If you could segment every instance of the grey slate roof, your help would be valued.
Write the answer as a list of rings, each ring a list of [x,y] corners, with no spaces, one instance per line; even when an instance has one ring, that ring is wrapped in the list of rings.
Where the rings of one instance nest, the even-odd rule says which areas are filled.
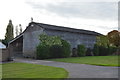
[[[81,29],[78,29],[66,27],[53,25],[41,23],[31,22],[29,25],[33,24],[41,27],[45,29],[54,30],[60,31],[71,32],[85,34],[94,35],[98,36],[99,35],[103,35],[94,31],[85,30]]]
[[[17,36],[12,40],[9,42],[9,44],[13,42],[17,39],[21,37],[21,35],[22,37],[24,33],[27,29],[28,27],[29,29],[29,26],[33,25],[32,24],[38,26],[43,27],[41,28],[52,30],[61,31],[70,32],[83,34],[94,35],[96,36],[103,35],[94,31],[85,30],[81,29],[78,29],[66,27],[53,25],[41,23],[33,22],[31,22],[31,23],[30,22],[28,26],[21,34]]]

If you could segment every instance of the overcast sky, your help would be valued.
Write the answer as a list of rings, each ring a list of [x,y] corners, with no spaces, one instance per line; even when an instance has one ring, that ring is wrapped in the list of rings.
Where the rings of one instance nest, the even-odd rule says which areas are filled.
[[[33,17],[33,21],[43,23],[49,24],[62,26],[88,30],[95,31],[106,35],[108,32],[114,29],[118,30],[118,0],[1,0],[0,3],[0,32],[0,39],[3,39],[5,34],[7,25],[10,19],[12,20],[14,27],[20,24],[22,25],[23,29],[24,30],[30,21],[31,17]]]

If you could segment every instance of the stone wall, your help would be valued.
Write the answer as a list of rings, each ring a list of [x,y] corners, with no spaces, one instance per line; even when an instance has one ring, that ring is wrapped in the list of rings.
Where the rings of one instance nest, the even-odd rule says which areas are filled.
[[[86,46],[88,48],[93,48],[96,41],[96,36],[92,35],[83,34],[77,33],[67,32],[61,31],[49,30],[45,30],[45,34],[46,33],[51,36],[56,35],[60,36],[62,39],[66,40],[71,44],[71,48],[76,48],[78,44],[82,44]]]
[[[36,47],[39,43],[39,35],[44,32],[49,35],[52,36],[57,35],[61,37],[62,39],[67,40],[71,45],[71,51],[72,49],[72,48],[76,48],[78,44],[82,44],[86,46],[88,48],[93,48],[94,45],[96,41],[96,37],[95,35],[83,34],[72,32],[62,31],[56,30],[44,29],[39,26],[35,26],[31,25],[32,26],[29,26],[27,30],[24,32],[23,39],[23,56],[25,57],[29,57],[36,58],[35,51],[36,51]]]
[[[36,47],[39,43],[39,36],[43,31],[43,29],[35,31],[32,32],[30,30],[29,32],[25,32],[23,36],[23,56],[25,57],[29,57],[36,58],[35,51],[36,51]]]
[[[9,55],[10,57],[8,49],[0,49],[0,61],[8,61]]]

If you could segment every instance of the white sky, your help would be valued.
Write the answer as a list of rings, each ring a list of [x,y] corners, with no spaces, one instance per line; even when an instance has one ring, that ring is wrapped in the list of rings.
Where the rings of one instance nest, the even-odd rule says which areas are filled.
[[[117,18],[118,8],[118,0],[84,0],[84,3],[83,0],[1,0],[0,3],[0,32],[0,39],[4,39],[5,31],[10,18],[12,20],[14,27],[20,24],[22,25],[23,30],[24,30],[30,21],[31,17],[33,17],[33,21],[43,23],[49,24],[62,26],[88,30],[95,31],[106,35],[108,32],[114,29],[118,29],[118,22]],[[98,3],[95,3],[96,2]]]

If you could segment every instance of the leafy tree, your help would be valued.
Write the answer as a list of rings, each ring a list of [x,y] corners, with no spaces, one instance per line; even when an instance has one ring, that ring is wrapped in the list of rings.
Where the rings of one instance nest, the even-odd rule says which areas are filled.
[[[9,41],[13,39],[14,37],[13,27],[12,20],[9,20],[9,22],[6,29],[6,32],[4,41],[6,45],[7,45]]]
[[[101,35],[102,36],[98,36],[96,37],[97,41],[96,39],[96,44],[100,46],[109,47],[109,43],[110,44],[107,36]]]
[[[55,45],[61,45],[61,40],[59,36],[49,36],[44,33],[42,34],[41,34],[39,38],[41,46],[42,45],[50,46]]]
[[[17,25],[15,30],[16,32],[15,31],[16,35],[17,37],[19,35],[18,26]]]
[[[120,32],[116,30],[114,30],[112,31],[107,34],[108,36],[108,38],[111,44],[117,46],[115,47],[119,47],[120,45]]]
[[[15,30],[16,30],[15,34],[16,32],[16,36],[17,36],[22,33],[22,27],[20,23],[18,27],[17,25]]]
[[[22,32],[22,26],[23,25],[19,24],[20,30],[19,34],[23,33]]]

